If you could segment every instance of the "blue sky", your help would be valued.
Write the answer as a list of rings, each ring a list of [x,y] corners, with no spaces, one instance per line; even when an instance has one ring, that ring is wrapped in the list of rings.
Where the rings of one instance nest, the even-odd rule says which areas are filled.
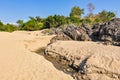
[[[116,16],[120,17],[120,0],[1,0],[0,3],[0,19],[1,21],[6,23],[11,22],[9,23],[14,23],[18,20],[20,19],[22,20],[26,20],[30,19],[27,17],[31,16],[36,17],[34,16],[39,16],[43,18],[48,16],[51,15],[58,14],[60,15],[69,16],[70,11],[73,6],[79,6],[80,8],[84,8],[85,10],[85,15],[89,13],[88,12],[87,4],[91,2],[95,7],[94,13],[97,13],[103,10],[112,11],[113,11],[118,15]]]

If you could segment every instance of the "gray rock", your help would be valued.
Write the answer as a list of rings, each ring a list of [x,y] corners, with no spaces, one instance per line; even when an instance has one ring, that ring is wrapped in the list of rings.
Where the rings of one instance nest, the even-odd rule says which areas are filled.
[[[91,40],[89,36],[89,34],[90,30],[86,27],[85,26],[81,27],[77,27],[70,25],[72,26],[68,26],[64,32],[64,33],[74,40],[79,41],[90,41]]]
[[[70,37],[61,32],[62,33],[57,34],[56,36],[51,39],[49,44],[51,44],[59,40],[72,40]]]
[[[90,41],[91,39],[89,35],[91,34],[91,29],[85,26],[79,27],[77,27],[73,25],[69,26],[68,27],[64,29],[60,28],[54,29],[52,32],[57,35],[50,40],[50,44],[56,42],[58,40],[70,40],[83,41]]]
[[[92,38],[95,38],[99,40],[100,41],[104,41],[104,42],[119,46],[120,46],[120,18],[116,18],[107,23],[100,25],[97,26],[99,27],[94,26],[93,29],[93,35],[94,37]]]

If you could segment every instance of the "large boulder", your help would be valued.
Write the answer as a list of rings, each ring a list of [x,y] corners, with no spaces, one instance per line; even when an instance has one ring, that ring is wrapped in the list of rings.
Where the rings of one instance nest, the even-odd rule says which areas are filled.
[[[106,42],[111,44],[120,46],[120,18],[116,18],[107,23],[100,25],[98,25],[99,27],[94,26],[93,29],[93,36],[99,40],[102,41]]]
[[[64,32],[64,33],[74,40],[79,41],[90,41],[91,40],[89,36],[89,34],[90,30],[86,27],[85,26],[77,27],[76,27],[72,25],[70,26],[68,26]]]
[[[109,45],[107,46],[100,43],[94,42],[87,42],[69,41],[58,41],[54,43],[50,45],[49,45],[45,51],[45,54],[54,58],[57,58],[59,61],[59,63],[63,61],[65,61],[67,65],[68,65],[72,68],[76,70],[76,73],[73,73],[73,77],[74,77],[78,80],[120,80],[120,51],[120,47]]]

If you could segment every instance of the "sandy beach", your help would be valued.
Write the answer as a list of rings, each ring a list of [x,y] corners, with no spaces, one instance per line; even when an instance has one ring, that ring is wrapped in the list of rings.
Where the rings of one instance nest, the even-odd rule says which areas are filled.
[[[22,31],[16,31],[11,33],[5,32],[0,32],[0,80],[73,80],[73,78],[72,77],[68,75],[63,72],[56,69],[51,62],[48,61],[43,57],[33,52],[40,48],[44,47],[48,44],[50,40],[53,36],[44,35],[39,31],[30,32]]]

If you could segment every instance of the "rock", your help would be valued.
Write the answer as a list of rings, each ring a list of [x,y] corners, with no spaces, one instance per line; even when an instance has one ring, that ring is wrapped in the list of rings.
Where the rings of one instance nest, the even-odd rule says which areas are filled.
[[[90,32],[90,31],[86,29],[85,29],[82,27],[77,27],[77,31],[76,29],[78,36],[77,40],[80,41],[90,41],[91,39],[90,38],[90,34],[89,36]]]
[[[74,40],[81,41],[87,41],[91,40],[88,33],[89,31],[89,29],[85,27],[77,27],[70,25],[72,26],[68,26],[64,32],[64,33]]]
[[[99,32],[100,26],[101,25],[94,25],[92,28],[92,40],[94,41],[98,41]]]
[[[41,30],[41,34],[42,33],[46,35],[56,35],[61,33],[62,32],[62,28],[61,27],[59,28],[53,28]]]
[[[51,39],[49,44],[51,44],[57,41],[58,40],[73,40],[71,38],[63,33],[60,33],[58,34],[54,37]]]
[[[86,42],[70,41],[58,41],[54,43],[50,45],[49,45],[45,51],[45,54],[51,56],[55,58],[55,57],[59,58],[60,61],[66,60],[66,61],[70,67],[74,69],[77,73],[78,74],[74,73],[76,74],[73,73],[74,77],[79,80],[111,80],[120,80],[120,51],[120,47],[116,46],[111,46],[113,45],[106,46],[102,44],[98,44],[97,42]],[[62,57],[64,58],[61,58]]]
[[[66,35],[70,36],[73,40],[77,40],[77,32],[74,26],[68,26],[64,32]]]
[[[76,27],[73,25],[69,26],[68,27],[63,29],[64,28],[59,28],[55,29],[52,31],[56,36],[51,39],[49,44],[56,42],[58,40],[70,40],[83,41],[90,41],[91,40],[90,37],[91,33],[91,29],[88,27],[86,27],[86,25],[81,26],[83,27]]]
[[[99,27],[93,27],[93,34],[94,38],[97,38],[98,40],[106,42],[106,44],[111,44],[115,45],[120,46],[120,18],[116,18],[107,23],[100,25],[97,26]]]
[[[89,24],[84,24],[84,22],[81,26],[86,32],[89,36],[90,35],[92,34],[92,30]]]
[[[50,33],[48,34],[50,35],[55,34],[56,35],[61,34],[63,30],[61,29],[63,28],[58,28],[60,27],[56,28],[52,28]]]

